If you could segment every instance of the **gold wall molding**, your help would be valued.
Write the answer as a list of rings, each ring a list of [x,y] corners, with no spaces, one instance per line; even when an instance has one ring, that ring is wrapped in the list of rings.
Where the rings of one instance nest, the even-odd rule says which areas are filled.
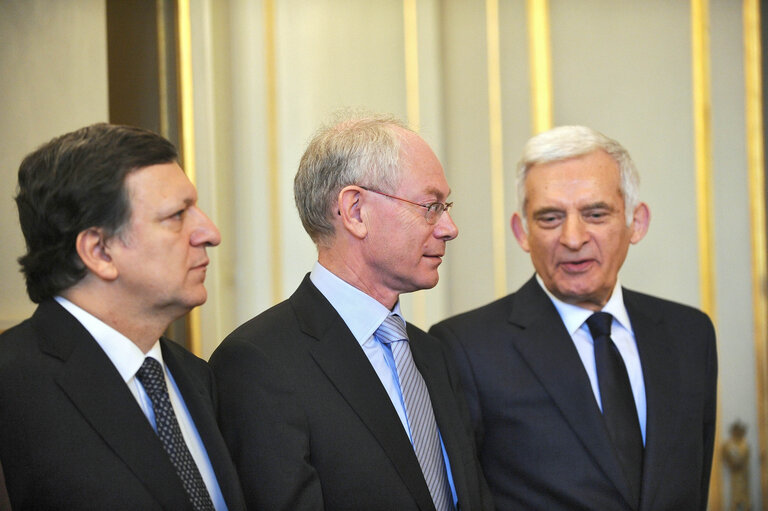
[[[695,163],[696,187],[700,293],[702,311],[707,313],[716,325],[715,260],[713,205],[712,135],[711,116],[711,85],[709,33],[709,11],[708,0],[691,0],[692,66]],[[720,424],[720,409],[718,408],[715,438],[715,454],[713,460],[709,493],[709,510],[720,511],[722,507],[722,486],[721,463],[718,453]]]
[[[191,38],[191,21],[189,0],[176,0],[177,48],[178,64],[179,130],[180,151],[182,161],[186,175],[192,183],[196,184],[194,126],[194,107]],[[186,316],[188,346],[191,352],[198,356],[202,355],[201,329],[199,308],[195,307]]]
[[[404,55],[407,123],[410,128],[418,132],[421,124],[420,117],[420,90],[418,48],[418,9],[417,0],[403,0],[404,46]],[[427,327],[426,299],[423,291],[417,291],[412,294],[412,320],[415,324]]]
[[[278,129],[279,125],[277,106],[278,93],[277,91],[275,9],[274,0],[263,0],[264,40],[264,46],[266,102],[266,145],[268,161],[269,219],[269,234],[271,249],[271,282],[272,302],[277,303],[283,300],[283,251],[280,185],[280,173]]]
[[[749,192],[749,206],[751,225],[752,292],[756,373],[759,454],[758,458],[760,470],[759,476],[762,504],[761,509],[768,509],[768,471],[766,467],[766,452],[768,448],[768,407],[766,401],[768,397],[768,303],[766,295],[766,286],[768,282],[766,255],[768,248],[766,241],[766,218],[764,154],[762,65],[760,3],[756,0],[744,0],[743,5],[745,88],[746,139]]]
[[[553,124],[553,93],[551,67],[551,57],[548,0],[527,0],[527,9],[528,35],[531,96],[532,130],[535,134],[551,129]]]
[[[501,82],[500,73],[499,11],[498,0],[486,0],[486,20],[489,126],[490,173],[492,229],[492,246],[494,277],[494,293],[497,298],[503,296],[507,293],[506,251],[505,243],[507,228],[505,209],[502,121]]]

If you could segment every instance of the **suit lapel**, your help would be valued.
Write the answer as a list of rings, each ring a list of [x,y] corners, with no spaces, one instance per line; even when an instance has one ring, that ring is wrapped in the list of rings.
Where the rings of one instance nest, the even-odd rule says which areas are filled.
[[[615,454],[586,372],[574,344],[557,311],[534,277],[525,284],[512,298],[512,311],[508,319],[513,329],[510,341],[518,351],[562,413],[565,419],[596,463],[628,502],[632,502],[631,493]]]
[[[647,409],[646,434],[646,444],[644,458],[644,469],[641,501],[643,509],[652,509],[653,499],[660,484],[667,476],[664,472],[666,464],[663,460],[672,450],[672,445],[679,436],[675,426],[681,423],[676,417],[680,403],[679,362],[662,322],[644,307],[632,291],[623,290],[625,303],[633,329],[641,362],[645,386]]]
[[[414,360],[426,383],[440,434],[450,462],[453,481],[459,501],[459,507],[463,509],[470,509],[472,504],[468,499],[470,493],[466,473],[464,469],[466,461],[464,457],[466,442],[462,442],[461,436],[462,432],[469,438],[471,434],[463,429],[463,424],[459,415],[449,376],[445,370],[445,364],[442,359],[442,353],[439,343],[434,341],[420,330],[408,324],[408,332],[410,345]],[[434,343],[434,347],[429,346]]]
[[[313,339],[310,343],[309,350],[317,364],[376,439],[393,464],[403,482],[412,494],[421,509],[435,509],[413,449],[396,412],[370,363],[352,334],[336,311],[311,282],[307,276],[294,294],[289,299],[302,331]]]
[[[200,378],[206,378],[206,374],[196,377],[189,372],[188,368],[170,346],[171,341],[161,338],[161,345],[163,352],[163,359],[172,374],[201,439],[214,471],[219,486],[230,510],[243,509],[244,503],[240,488],[237,484],[238,478],[215,420],[216,412],[213,407],[212,390],[206,388]],[[212,377],[209,373],[208,378]]]
[[[112,450],[118,458],[122,460],[165,509],[191,509],[188,499],[171,463],[165,454],[157,436],[114,366],[100,347],[79,322],[53,300],[40,305],[33,317],[34,328],[41,334],[40,347],[43,352],[60,360],[62,368],[56,378],[56,382],[89,424]]]

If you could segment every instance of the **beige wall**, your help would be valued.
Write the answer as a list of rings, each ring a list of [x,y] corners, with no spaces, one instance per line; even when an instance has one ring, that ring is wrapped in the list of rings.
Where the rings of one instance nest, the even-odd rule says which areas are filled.
[[[3,288],[0,294],[0,329],[6,328],[28,316],[34,308],[26,295],[23,279],[16,260],[24,251],[24,243],[18,224],[18,217],[13,199],[17,181],[16,175],[20,161],[25,155],[50,138],[87,124],[108,120],[108,111],[105,9],[103,0],[1,0],[0,5],[0,139],[0,279]]]

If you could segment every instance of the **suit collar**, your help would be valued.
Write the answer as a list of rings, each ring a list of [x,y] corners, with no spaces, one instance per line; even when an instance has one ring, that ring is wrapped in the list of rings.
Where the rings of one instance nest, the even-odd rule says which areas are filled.
[[[422,510],[435,508],[411,444],[393,407],[381,405],[390,403],[389,398],[364,353],[346,325],[327,300],[311,282],[307,276],[289,300],[302,331],[313,339],[309,348],[311,356],[377,440],[394,465],[402,480]]]
[[[634,501],[617,458],[613,453],[613,447],[592,390],[590,382],[577,351],[555,307],[535,279],[531,278],[519,291],[510,297],[510,312],[507,319],[520,333],[509,337],[511,342],[535,374],[587,451],[604,473],[629,503]]]
[[[165,509],[190,509],[189,501],[171,463],[165,454],[158,438],[119,374],[106,355],[79,322],[58,304],[51,300],[42,303],[32,317],[32,325],[39,335],[39,346],[43,353],[60,360],[61,366],[54,379],[89,424],[112,450],[130,469]]]

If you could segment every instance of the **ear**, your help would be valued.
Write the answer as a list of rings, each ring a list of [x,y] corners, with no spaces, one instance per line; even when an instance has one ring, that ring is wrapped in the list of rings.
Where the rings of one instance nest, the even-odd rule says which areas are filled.
[[[515,212],[511,219],[511,225],[512,231],[518,243],[525,252],[530,252],[530,246],[528,242],[528,238],[523,225],[523,221],[519,213]]]
[[[89,271],[104,280],[115,280],[118,275],[118,271],[112,260],[106,238],[102,229],[93,227],[80,232],[76,239],[76,250],[80,258]]]
[[[635,209],[631,226],[632,232],[630,241],[633,245],[643,239],[648,230],[650,221],[650,210],[646,203],[640,203]]]
[[[364,239],[368,233],[368,228],[365,222],[361,189],[353,184],[342,189],[339,193],[337,201],[337,214],[345,230],[358,239]]]

